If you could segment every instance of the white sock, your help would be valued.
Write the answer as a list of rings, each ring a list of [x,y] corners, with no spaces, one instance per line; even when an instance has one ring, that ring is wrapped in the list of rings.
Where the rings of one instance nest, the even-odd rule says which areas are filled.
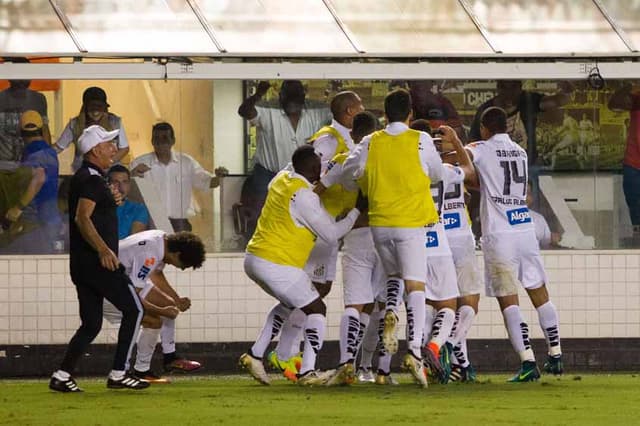
[[[419,359],[421,359],[421,349],[423,334],[425,319],[425,291],[411,291],[407,297],[407,320],[408,328],[407,343],[410,352]]]
[[[434,307],[430,305],[426,304],[425,307],[425,320],[423,332],[422,346],[425,346],[427,344],[431,337],[433,322],[435,318],[436,312]]]
[[[455,322],[455,311],[450,308],[441,308],[436,314],[433,324],[430,342],[435,343],[439,348],[443,346],[449,338]]]
[[[54,372],[52,376],[59,380],[64,381],[69,380],[70,376],[71,377],[70,373],[67,372],[63,370],[58,370]]]
[[[287,360],[296,355],[300,352],[300,342],[303,331],[304,323],[306,319],[306,314],[300,309],[296,308],[291,313],[282,327],[280,337],[275,350],[279,359],[283,360]]]
[[[466,337],[473,323],[476,314],[474,309],[468,305],[463,305],[458,308],[456,318],[457,316],[457,323],[451,337],[450,341],[453,346],[457,346],[459,342],[463,341]]]
[[[548,347],[548,354],[552,356],[556,356],[561,354],[560,338],[559,331],[559,322],[556,308],[552,302],[549,301],[537,308],[538,315],[540,324],[544,333]]]
[[[372,367],[372,360],[378,344],[378,327],[380,320],[384,315],[384,311],[375,311],[371,313],[369,324],[366,328],[361,346],[361,351],[360,368],[369,369]]]
[[[378,332],[378,370],[386,374],[390,374],[390,368],[392,357],[392,355],[387,352],[382,342],[382,336],[384,328],[384,313],[382,313],[379,318],[377,330]]]
[[[264,325],[251,349],[251,354],[253,357],[261,359],[270,343],[278,334],[283,324],[292,311],[280,303],[274,305],[267,315]]]
[[[457,363],[463,367],[466,367],[470,365],[469,358],[468,360],[467,343],[466,338],[465,338],[455,346],[453,350]]]
[[[162,348],[163,354],[169,354],[175,352],[175,319],[170,319],[162,316],[162,325],[160,334],[161,338]]]
[[[122,380],[122,379],[125,375],[125,371],[123,370],[111,370],[111,371],[109,374],[109,378],[117,381]]]
[[[402,297],[404,290],[404,281],[401,279],[396,277],[392,277],[387,280],[386,287],[386,301],[385,310],[387,311],[391,310],[398,316],[399,307],[402,302]]]
[[[510,340],[514,349],[518,354],[522,362],[527,361],[535,361],[535,357],[531,348],[529,337],[529,332],[528,325],[525,323],[518,305],[511,305],[503,310],[503,316]]]
[[[326,316],[317,313],[308,315],[305,323],[304,330],[305,337],[303,354],[302,365],[300,371],[300,375],[315,369],[317,355],[323,344],[326,327]]]
[[[339,342],[340,350],[340,359],[339,363],[342,364],[354,359],[356,354],[358,336],[360,332],[360,327],[359,314],[358,310],[352,307],[345,308],[345,310],[341,318],[340,325],[340,338]]]
[[[162,329],[154,329],[143,327],[139,334],[137,345],[137,349],[136,360],[134,368],[141,373],[150,370],[151,362],[156,345]]]
[[[370,314],[364,312],[360,312],[359,315],[359,319],[360,327],[356,344],[356,356],[360,349],[362,342],[364,338],[364,334],[370,322]]]

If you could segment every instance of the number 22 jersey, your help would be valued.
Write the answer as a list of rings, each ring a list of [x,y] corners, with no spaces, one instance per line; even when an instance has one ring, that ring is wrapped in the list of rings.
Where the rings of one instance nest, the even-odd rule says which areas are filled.
[[[497,134],[485,141],[474,142],[465,147],[473,154],[473,162],[479,174],[481,199],[480,204],[480,216],[483,235],[506,232],[523,231],[534,228],[526,202],[528,164],[526,151],[511,140],[507,134]]]

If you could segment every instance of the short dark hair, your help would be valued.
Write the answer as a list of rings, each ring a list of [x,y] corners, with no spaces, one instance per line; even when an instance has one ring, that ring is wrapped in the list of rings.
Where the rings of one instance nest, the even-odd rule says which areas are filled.
[[[432,130],[432,129],[428,120],[424,119],[418,119],[411,122],[409,127],[414,130],[416,130],[424,132],[431,134]]]
[[[158,131],[169,131],[172,139],[175,140],[175,135],[174,130],[171,124],[167,122],[160,122],[153,125],[152,130],[152,138],[154,133]]]
[[[409,116],[412,110],[412,104],[411,97],[408,91],[404,89],[396,89],[387,94],[384,103],[385,113],[388,118],[389,122],[405,121]]]
[[[201,267],[205,259],[205,250],[203,242],[198,236],[191,232],[186,231],[182,231],[173,234],[167,235],[167,243],[169,252],[179,253],[179,259],[183,265],[184,268],[192,267],[193,269],[197,269]]]
[[[330,107],[333,117],[336,119],[340,118],[346,111],[350,107],[354,105],[358,102],[358,96],[355,92],[351,91],[343,91],[336,94],[331,101]]]
[[[378,118],[372,113],[368,111],[363,111],[365,112],[360,112],[354,116],[352,128],[351,132],[353,136],[354,140],[359,139],[378,130],[379,124]]]
[[[306,144],[297,148],[294,152],[291,159],[293,167],[295,172],[300,173],[307,170],[317,156],[316,152],[312,145]]]
[[[496,107],[489,107],[482,113],[480,121],[481,123],[491,134],[506,133],[507,129],[507,116],[506,112],[502,108]]]
[[[130,172],[128,168],[122,165],[118,164],[117,164],[115,165],[114,165],[108,170],[107,175],[110,179],[112,173],[126,173],[129,178],[130,176]]]

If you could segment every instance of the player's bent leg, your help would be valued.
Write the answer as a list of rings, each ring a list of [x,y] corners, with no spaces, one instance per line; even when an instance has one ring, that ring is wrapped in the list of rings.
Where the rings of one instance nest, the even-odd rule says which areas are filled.
[[[497,298],[501,309],[510,340],[514,349],[518,354],[521,360],[521,367],[517,374],[512,377],[508,382],[525,382],[538,380],[540,375],[531,346],[529,336],[529,329],[527,324],[523,318],[518,303],[518,295],[510,295],[508,296],[502,296]]]
[[[556,307],[549,299],[548,292],[544,284],[536,289],[527,289],[530,298],[537,311],[540,325],[543,331],[548,348],[548,356],[543,368],[544,372],[556,375],[560,375],[564,372],[560,342],[559,323],[558,315]]]
[[[300,309],[307,314],[304,330],[305,337],[302,364],[298,378],[298,384],[306,386],[319,385],[324,385],[329,378],[330,374],[321,373],[315,370],[317,355],[323,344],[326,328],[326,306],[320,297]]]

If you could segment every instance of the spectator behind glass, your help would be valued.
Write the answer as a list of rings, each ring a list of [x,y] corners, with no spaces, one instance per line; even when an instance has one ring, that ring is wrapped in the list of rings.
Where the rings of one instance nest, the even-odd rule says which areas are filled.
[[[629,125],[627,130],[626,147],[623,159],[623,189],[626,202],[628,206],[631,222],[633,226],[633,235],[634,245],[640,242],[640,87],[631,83],[626,83],[613,94],[608,103],[608,107],[615,111],[630,111],[630,116]]]
[[[224,167],[215,168],[215,175],[205,170],[197,161],[187,154],[171,150],[176,141],[173,127],[167,121],[153,125],[152,134],[152,144],[155,152],[142,155],[134,159],[131,164],[131,175],[138,177],[145,177],[147,172],[155,187],[175,232],[193,230],[188,218],[196,214],[192,206],[192,191],[194,187],[203,191],[220,186],[220,179],[228,173]]]
[[[440,91],[435,80],[420,80],[416,81],[409,81],[410,92],[412,100],[413,116],[414,120],[422,119],[427,120],[431,129],[437,129],[442,125],[446,125],[453,128],[462,142],[466,142],[466,135],[461,120],[457,111],[451,101],[444,96]]]
[[[518,80],[499,80],[496,87],[497,93],[495,97],[482,104],[478,109],[471,126],[469,137],[469,141],[476,141],[481,139],[480,130],[480,117],[487,108],[495,106],[504,109],[507,114],[507,132],[511,139],[527,151],[529,165],[537,164],[536,130],[538,113],[555,109],[567,104],[570,99],[570,94],[573,90],[573,86],[567,82],[558,82],[559,93],[552,95],[546,95],[541,93],[522,90],[522,82]],[[530,170],[530,173],[535,173],[535,170]]]
[[[44,140],[48,143],[52,142],[48,125],[47,110],[47,102],[45,96],[40,93],[29,89],[30,80],[9,80],[10,87],[0,92],[0,169],[14,169],[17,165],[21,158],[23,146],[23,141],[20,135],[19,128],[19,122],[21,114],[25,111],[30,110],[34,110],[39,113],[43,120],[43,134]],[[10,61],[14,63],[30,63],[26,58],[12,58]]]
[[[546,219],[543,215],[533,210],[532,209],[534,199],[533,196],[533,192],[531,182],[528,182],[527,189],[526,202],[533,222],[535,227],[535,232],[539,245],[540,249],[546,249],[558,247],[561,239],[560,233],[555,232],[551,232],[550,228]]]
[[[125,166],[119,165],[114,165],[109,170],[107,176],[108,182],[118,190],[122,196],[124,202],[117,208],[119,241],[128,236],[148,229],[150,220],[148,211],[144,204],[131,201],[128,197],[131,187],[130,176],[130,172]]]
[[[73,143],[76,149],[72,168],[74,172],[79,169],[82,163],[82,156],[78,147],[78,140],[84,129],[92,125],[99,125],[108,131],[119,129],[120,131],[115,140],[117,145],[117,152],[113,159],[114,163],[118,163],[129,151],[128,140],[125,133],[122,121],[120,117],[108,111],[109,106],[106,94],[103,89],[96,87],[89,87],[84,91],[82,99],[82,106],[78,115],[70,120],[57,141],[54,147],[59,154],[66,149]]]
[[[326,104],[307,100],[304,87],[300,80],[284,80],[281,86],[278,101],[257,104],[270,88],[270,83],[262,80],[258,85],[255,94],[245,99],[238,109],[238,114],[249,121],[252,125],[256,126],[256,151],[253,160],[253,171],[246,184],[247,196],[253,200],[256,206],[258,216],[266,198],[268,184],[278,171],[286,166],[296,148],[306,143],[313,134],[324,125],[330,123],[332,115]]]

